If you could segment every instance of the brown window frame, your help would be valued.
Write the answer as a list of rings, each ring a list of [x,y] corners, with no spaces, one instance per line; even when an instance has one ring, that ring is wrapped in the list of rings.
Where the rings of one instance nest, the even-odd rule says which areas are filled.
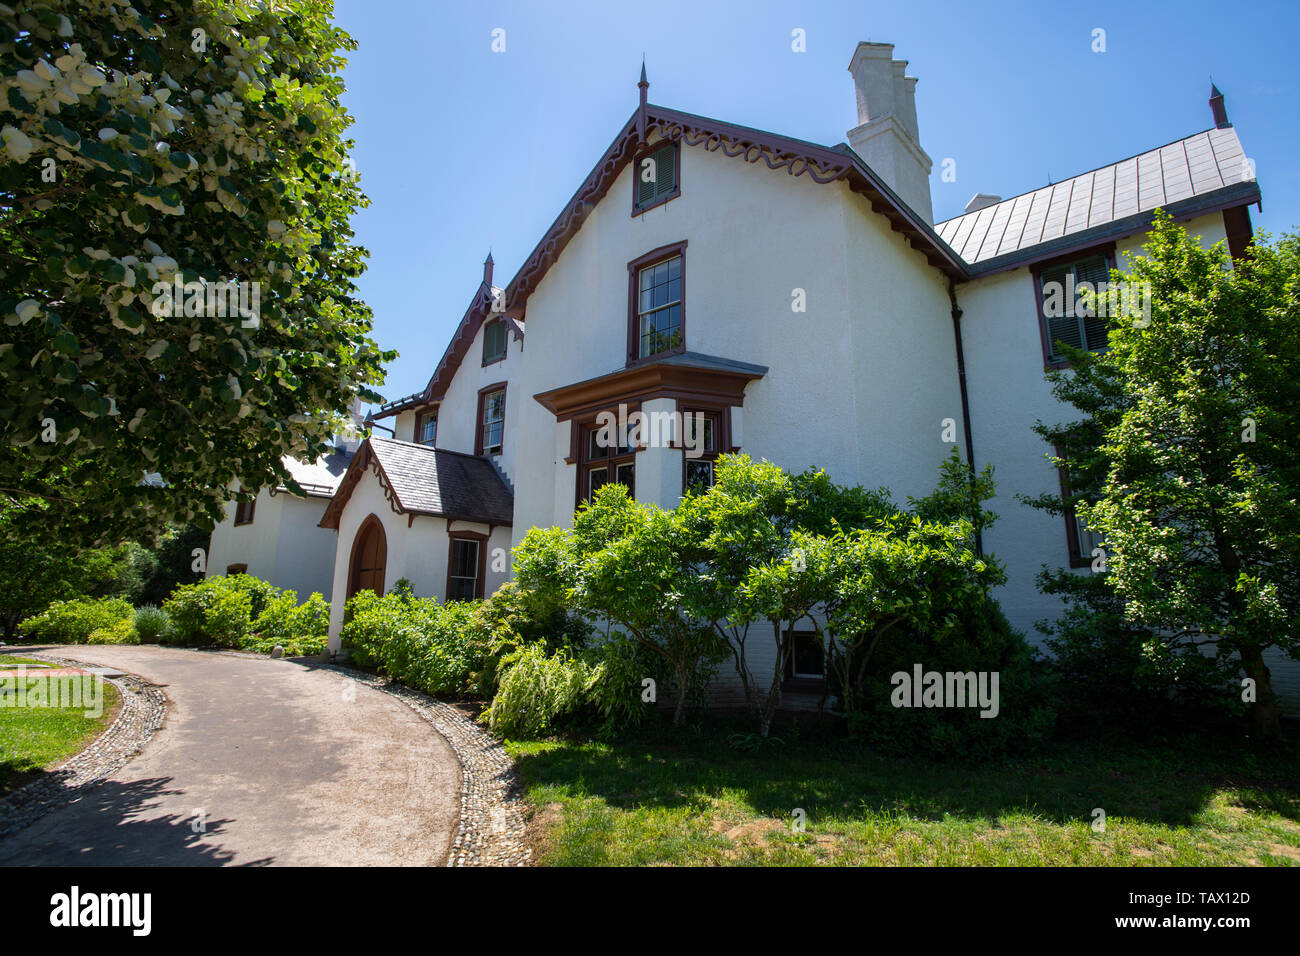
[[[730,406],[693,404],[684,406],[679,401],[678,409],[684,431],[687,416],[700,413],[714,420],[714,450],[692,459],[687,456],[684,442],[685,434],[674,444],[682,449],[682,494],[685,495],[689,487],[687,481],[689,469],[689,463],[704,460],[713,462],[716,470],[716,462],[722,453],[730,453],[738,450],[731,445],[730,421]],[[716,482],[716,471],[713,480]]]
[[[509,329],[503,316],[484,323],[483,328],[483,337],[481,359],[481,367],[486,367],[497,364],[506,360],[508,353]],[[502,329],[502,347],[500,355],[495,358],[489,359],[487,355],[487,339],[488,329],[499,325]]]
[[[627,366],[632,367],[686,351],[687,318],[686,299],[687,282],[686,275],[687,259],[686,252],[688,241],[683,240],[656,248],[628,262]],[[680,280],[681,287],[680,308],[680,345],[664,350],[645,357],[640,356],[640,320],[638,287],[640,271],[669,260],[675,257],[681,257]]]
[[[1035,263],[1030,267],[1036,314],[1037,314],[1044,368],[1058,370],[1072,367],[1068,360],[1053,359],[1052,342],[1049,338],[1049,334],[1042,285],[1042,275],[1044,271],[1100,255],[1106,258],[1109,270],[1116,268],[1116,243],[1110,243],[1084,248]]]
[[[675,182],[672,191],[643,206],[638,204],[641,161],[659,150],[666,145],[665,140],[661,139],[638,150],[634,155],[632,166],[632,209],[631,216],[634,218],[650,210],[665,204],[681,195],[681,159],[682,153],[680,140],[667,141],[675,150],[674,160]]]
[[[503,381],[482,388],[478,391],[476,424],[475,433],[475,456],[500,455],[504,453],[507,411],[507,383]],[[501,445],[499,450],[495,452],[487,452],[484,440],[484,428],[487,423],[484,417],[486,398],[498,391],[502,392]]]
[[[603,464],[606,470],[606,483],[617,483],[619,466],[633,465],[633,482],[628,495],[635,500],[636,484],[635,468],[637,455],[645,446],[640,441],[625,453],[614,448],[602,458],[595,458],[590,455],[590,435],[597,427],[598,412],[572,421],[570,455],[565,461],[576,465],[575,484],[575,511],[590,498],[587,493],[589,472],[596,470]],[[638,405],[628,405],[628,414],[641,409]],[[607,410],[617,415],[617,408]]]
[[[256,498],[246,501],[241,500],[236,503],[236,508],[234,518],[234,526],[240,526],[250,524],[254,522],[255,514]]]
[[[445,595],[445,600],[469,600],[464,598],[453,598],[451,585],[453,577],[452,572],[456,541],[475,541],[478,547],[477,564],[473,601],[484,599],[486,564],[489,535],[471,531],[458,531],[448,530],[449,538]]]
[[[429,411],[417,413],[415,418],[414,443],[437,448],[437,428],[438,408]],[[423,426],[431,418],[434,425],[434,437],[432,441],[426,441],[423,437]]]

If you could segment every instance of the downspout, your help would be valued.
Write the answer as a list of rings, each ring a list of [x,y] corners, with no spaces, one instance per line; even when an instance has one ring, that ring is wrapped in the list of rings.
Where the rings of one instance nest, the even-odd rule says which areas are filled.
[[[965,448],[971,487],[974,488],[976,475],[973,450],[973,444],[961,323],[962,311],[957,302],[954,282],[950,277],[948,286],[955,343],[957,368],[961,405]],[[981,532],[977,531],[975,538],[976,554],[984,557]]]

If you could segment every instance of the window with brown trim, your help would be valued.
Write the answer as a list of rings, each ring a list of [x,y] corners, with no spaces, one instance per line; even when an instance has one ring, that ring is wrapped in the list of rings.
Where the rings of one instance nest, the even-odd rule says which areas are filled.
[[[416,418],[415,437],[415,442],[431,447],[436,447],[437,417],[437,410],[435,410],[418,414]]]
[[[446,593],[446,601],[465,601],[483,598],[485,578],[488,536],[474,532],[462,531],[451,531],[450,536]]]
[[[489,322],[484,325],[483,334],[482,365],[486,366],[504,360],[507,353],[507,325],[502,317]]]
[[[577,481],[576,506],[591,500],[597,490],[608,483],[622,483],[627,489],[629,497],[635,497],[635,461],[636,447],[631,441],[632,426],[628,425],[621,435],[617,433],[619,426],[615,425],[612,429],[593,423],[577,425]]]
[[[628,360],[630,364],[660,355],[684,351],[685,335],[685,250],[687,243],[683,241],[653,251],[629,263]]]
[[[633,217],[650,209],[663,204],[680,195],[680,149],[677,141],[661,141],[641,152],[636,156],[633,167]]]
[[[226,569],[226,575],[231,576],[241,574],[246,574],[248,566],[242,563],[229,565]]]
[[[255,506],[256,502],[255,499],[247,501],[239,501],[236,506],[234,524],[241,525],[252,523],[254,519]]]
[[[480,390],[479,395],[475,455],[498,455],[502,453],[504,444],[504,432],[506,389],[506,383],[498,383]]]
[[[783,689],[789,691],[814,691],[820,689],[825,682],[826,672],[826,659],[824,643],[820,634],[811,630],[786,630],[785,635],[788,645],[788,652],[785,663]]]
[[[1100,352],[1107,349],[1109,323],[1104,307],[1086,308],[1078,292],[1085,283],[1095,291],[1108,285],[1112,259],[1109,253],[1095,252],[1065,260],[1054,260],[1039,265],[1034,271],[1034,282],[1045,363],[1056,368],[1069,365],[1060,343],[1085,351]]]
[[[718,457],[726,447],[725,424],[729,416],[727,409],[686,408],[682,410],[683,483],[683,493],[692,491],[703,492],[713,485],[716,479],[715,470]]]

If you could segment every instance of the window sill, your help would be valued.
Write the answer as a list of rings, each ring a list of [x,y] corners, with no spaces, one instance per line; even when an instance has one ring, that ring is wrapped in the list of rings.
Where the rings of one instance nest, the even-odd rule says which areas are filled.
[[[684,344],[683,345],[657,352],[645,357],[632,358],[628,360],[626,368],[632,368],[652,363],[674,355],[684,354],[687,350]]]
[[[633,219],[642,214],[665,204],[680,196],[680,186],[672,192],[644,206],[634,206],[631,215]]]

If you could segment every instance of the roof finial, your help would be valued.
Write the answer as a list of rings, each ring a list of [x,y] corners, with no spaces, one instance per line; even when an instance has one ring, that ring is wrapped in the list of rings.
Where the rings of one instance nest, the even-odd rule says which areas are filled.
[[[643,52],[643,60],[640,78],[638,83],[639,93],[639,103],[637,117],[637,127],[638,141],[644,144],[646,137],[647,109],[647,97],[649,84],[646,74],[645,58]]]
[[[487,286],[491,287],[492,283],[494,262],[490,248],[489,252],[484,262],[483,281]]]
[[[1211,75],[1211,93],[1209,101],[1216,128],[1221,129],[1229,128],[1233,125],[1228,120],[1223,94],[1219,91]]]

